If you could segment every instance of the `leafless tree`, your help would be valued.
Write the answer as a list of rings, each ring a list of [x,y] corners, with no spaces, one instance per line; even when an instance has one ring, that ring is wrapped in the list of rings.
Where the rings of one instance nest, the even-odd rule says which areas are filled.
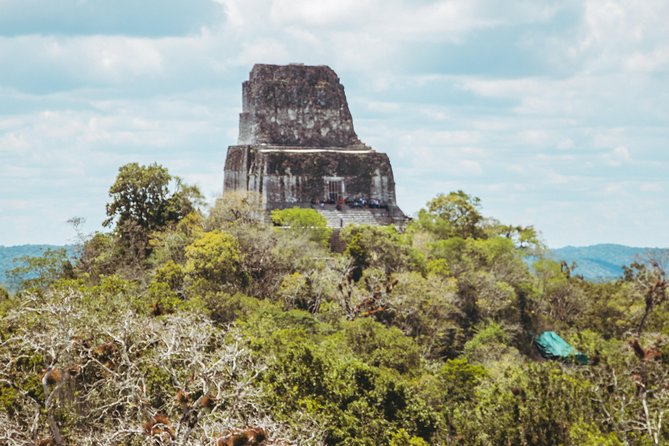
[[[274,421],[264,402],[258,378],[266,366],[253,355],[240,331],[233,327],[222,329],[197,312],[182,312],[157,318],[134,311],[132,299],[86,294],[70,289],[23,295],[21,305],[8,313],[3,321],[7,335],[0,345],[0,385],[13,390],[15,398],[11,411],[0,411],[0,443],[10,446],[40,443],[60,445],[137,444],[208,445],[232,428],[258,427],[268,432],[272,444],[301,444],[310,445],[321,444],[322,430],[307,418],[299,432]]]

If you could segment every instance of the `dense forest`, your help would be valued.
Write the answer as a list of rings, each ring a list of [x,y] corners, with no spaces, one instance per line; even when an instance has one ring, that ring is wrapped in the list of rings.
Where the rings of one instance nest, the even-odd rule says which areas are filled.
[[[28,257],[10,273],[21,287],[15,294],[0,290],[0,444],[5,445],[323,445],[660,445],[669,443],[669,320],[667,259],[659,254],[626,266],[623,279],[594,284],[574,273],[572,264],[549,260],[534,228],[506,224],[482,215],[479,199],[460,191],[436,195],[407,227],[350,226],[333,235],[322,217],[312,209],[283,209],[264,217],[258,195],[230,192],[206,210],[200,192],[159,165],[129,164],[122,167],[109,192],[104,228],[92,235],[80,233],[80,219],[71,220],[80,241],[73,261],[64,250],[48,250],[42,256]],[[532,345],[534,337],[547,330],[554,331],[589,358],[588,364],[543,359]],[[529,268],[528,255],[538,258]]]

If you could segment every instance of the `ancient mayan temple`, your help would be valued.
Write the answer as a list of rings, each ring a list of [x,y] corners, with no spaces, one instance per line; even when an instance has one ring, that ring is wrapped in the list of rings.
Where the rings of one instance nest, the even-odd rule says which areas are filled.
[[[309,66],[294,64],[283,66],[258,64],[253,67],[249,80],[243,83],[243,106],[240,118],[238,144],[228,148],[224,177],[224,193],[236,190],[260,192],[266,210],[296,206],[316,208],[325,216],[331,226],[341,226],[352,223],[381,224],[401,224],[407,219],[397,206],[392,168],[386,154],[378,152],[363,144],[356,135],[343,87],[334,71],[326,66]]]

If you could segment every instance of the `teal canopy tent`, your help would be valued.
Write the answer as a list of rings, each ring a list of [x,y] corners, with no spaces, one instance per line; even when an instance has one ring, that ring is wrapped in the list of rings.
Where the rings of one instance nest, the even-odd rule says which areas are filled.
[[[547,331],[542,333],[534,338],[534,344],[541,355],[543,357],[547,359],[554,359],[566,361],[572,361],[584,365],[588,364],[588,357],[584,354],[578,351],[561,338],[558,334],[553,331]]]

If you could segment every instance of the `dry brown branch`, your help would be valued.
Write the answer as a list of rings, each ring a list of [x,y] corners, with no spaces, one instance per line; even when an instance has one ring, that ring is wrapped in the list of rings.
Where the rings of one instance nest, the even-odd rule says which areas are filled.
[[[294,444],[296,433],[270,419],[257,381],[265,366],[253,357],[242,335],[234,328],[222,329],[200,314],[182,312],[155,318],[135,312],[130,306],[113,303],[101,306],[91,302],[91,297],[70,290],[46,292],[40,295],[24,294],[23,305],[8,312],[4,321],[11,331],[0,346],[0,384],[16,388],[17,396],[12,414],[0,412],[0,443],[9,446],[31,444],[47,439],[58,445],[138,444],[160,439],[164,444],[187,445],[207,445],[230,429],[251,426],[263,429],[284,444]],[[25,390],[29,378],[40,383],[36,390]],[[304,445],[321,444],[316,435],[311,439],[305,435]],[[174,398],[180,390],[190,397]],[[322,431],[314,426],[314,433]]]

